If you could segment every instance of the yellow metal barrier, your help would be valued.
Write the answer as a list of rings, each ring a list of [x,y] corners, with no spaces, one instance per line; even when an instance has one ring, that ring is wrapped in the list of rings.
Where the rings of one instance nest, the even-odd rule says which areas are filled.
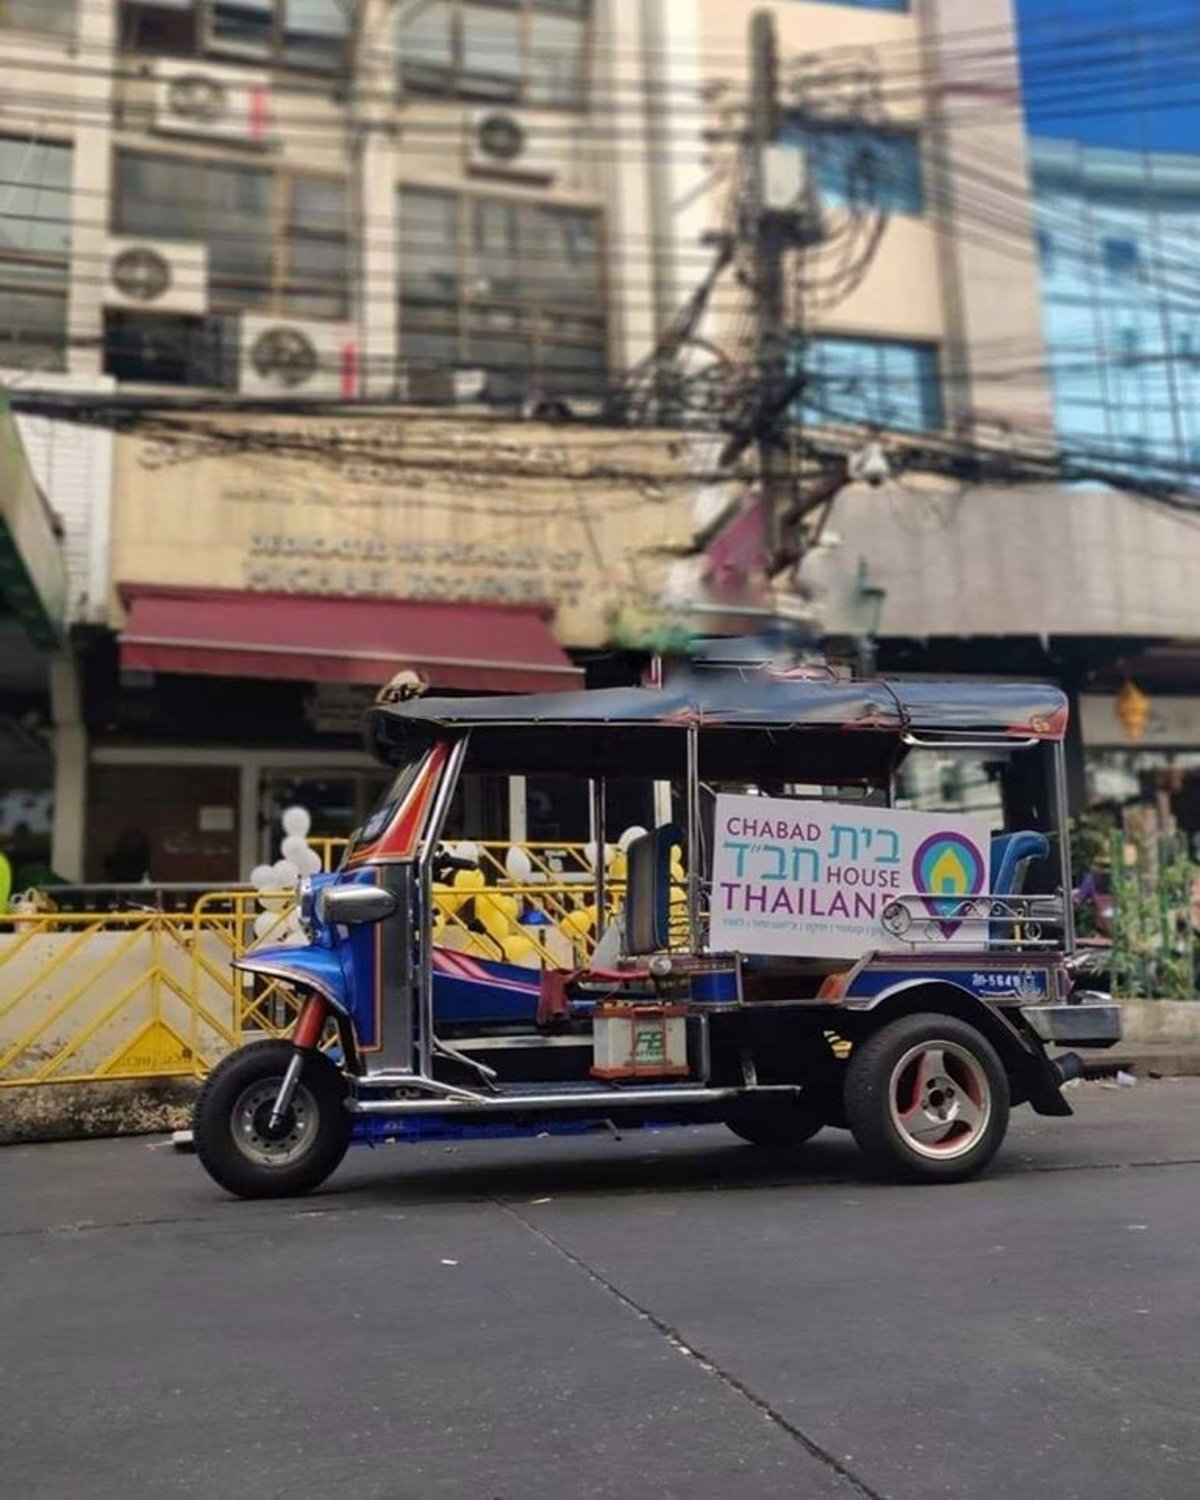
[[[287,1033],[300,1003],[285,984],[236,973],[231,962],[258,942],[300,941],[289,891],[205,893],[189,912],[18,912],[0,918],[0,1087],[204,1075],[226,1051],[251,1038]],[[625,897],[624,856],[611,850],[606,861],[605,912],[596,911],[593,850],[578,845],[472,843],[469,850],[480,868],[460,871],[436,890],[435,942],[448,949],[534,968],[583,966]],[[685,903],[682,863],[675,863],[672,914],[682,918]],[[335,840],[315,841],[327,869],[336,864],[345,845]]]

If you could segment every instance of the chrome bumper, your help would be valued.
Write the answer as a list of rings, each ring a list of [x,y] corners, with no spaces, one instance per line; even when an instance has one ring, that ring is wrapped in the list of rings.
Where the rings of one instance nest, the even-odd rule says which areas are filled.
[[[1075,1004],[1023,1006],[1021,1014],[1038,1037],[1045,1042],[1063,1045],[1105,1048],[1120,1042],[1122,1035],[1121,1008],[1116,1004],[1089,1000]]]

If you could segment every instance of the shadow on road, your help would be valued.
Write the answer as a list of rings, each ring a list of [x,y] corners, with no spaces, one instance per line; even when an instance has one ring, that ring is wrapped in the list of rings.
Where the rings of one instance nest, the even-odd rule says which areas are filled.
[[[601,1134],[587,1139],[384,1146],[371,1153],[357,1147],[320,1197],[356,1199],[364,1203],[466,1202],[487,1199],[527,1200],[545,1195],[560,1198],[619,1193],[706,1192],[732,1189],[854,1183],[872,1185],[864,1164],[849,1136],[830,1132],[798,1149],[772,1150],[691,1137],[657,1135],[615,1138]]]

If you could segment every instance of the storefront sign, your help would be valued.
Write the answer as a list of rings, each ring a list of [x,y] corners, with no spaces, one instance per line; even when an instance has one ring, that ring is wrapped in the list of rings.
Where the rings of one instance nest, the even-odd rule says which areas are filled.
[[[710,945],[716,951],[854,959],[871,950],[898,946],[881,925],[884,910],[902,896],[912,898],[913,930],[920,929],[923,941],[979,945],[981,924],[954,920],[963,899],[987,893],[989,833],[985,820],[799,800],[723,794],[716,803]]]
[[[66,566],[54,518],[35,481],[15,422],[4,398],[0,395],[0,594],[11,612],[19,618],[31,640],[48,649],[60,644],[66,620],[68,587]]]
[[[557,638],[571,647],[608,642],[614,615],[626,603],[658,597],[670,553],[692,537],[691,500],[706,479],[704,454],[680,442],[678,434],[492,421],[449,414],[329,419],[229,417],[218,428],[199,424],[118,438],[114,581],[292,593],[553,605]]]
[[[1144,750],[1157,748],[1200,749],[1200,698],[1193,695],[1167,695],[1156,693],[1150,697],[1148,716],[1141,736],[1134,741],[1118,718],[1116,696],[1082,695],[1079,701],[1082,735],[1087,748],[1122,748]]]

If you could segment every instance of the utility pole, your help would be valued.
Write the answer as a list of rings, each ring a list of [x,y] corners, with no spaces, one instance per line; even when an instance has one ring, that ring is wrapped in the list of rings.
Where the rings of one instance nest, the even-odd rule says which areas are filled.
[[[770,573],[784,549],[784,519],[793,502],[790,454],[780,439],[781,426],[788,420],[788,412],[778,410],[788,383],[787,359],[790,331],[785,326],[784,252],[787,241],[785,226],[772,199],[771,150],[778,138],[780,121],[778,51],[775,16],[763,9],[752,16],[750,32],[751,68],[749,194],[749,222],[744,228],[753,238],[754,293],[757,313],[756,350],[761,396],[760,414],[756,433],[761,481],[765,549]]]

